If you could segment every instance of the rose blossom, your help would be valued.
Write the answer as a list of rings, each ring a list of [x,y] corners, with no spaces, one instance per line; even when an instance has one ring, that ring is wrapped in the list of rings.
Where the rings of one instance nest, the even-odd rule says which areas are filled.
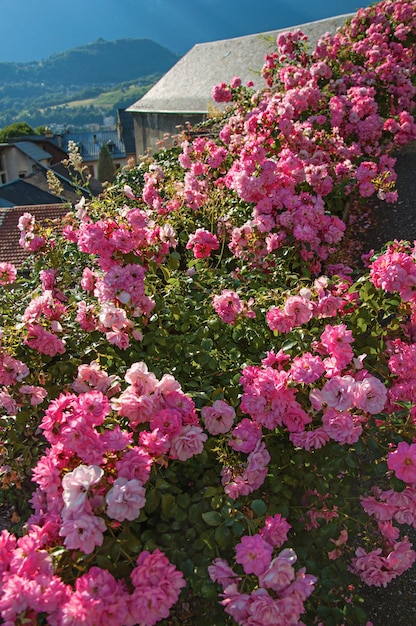
[[[107,515],[111,518],[121,522],[126,519],[131,521],[139,517],[141,508],[145,505],[145,490],[140,482],[135,479],[129,480],[121,476],[115,480],[112,487],[106,496],[107,508]]]
[[[235,419],[235,409],[222,400],[215,400],[212,407],[206,406],[201,409],[201,415],[204,420],[206,428],[211,435],[217,435],[220,433],[225,433],[229,431]]]
[[[0,262],[0,285],[4,285],[13,283],[15,281],[17,273],[16,268],[12,263],[6,262]]]
[[[243,536],[240,542],[236,546],[236,561],[242,565],[246,574],[250,574],[252,573],[259,576],[265,572],[270,565],[273,548],[270,544],[263,539],[260,535],[257,534],[252,536]]]
[[[259,577],[259,583],[261,587],[270,588],[277,592],[281,592],[286,587],[295,579],[295,572],[292,566],[296,561],[297,559],[295,552],[291,549],[284,549],[278,556],[278,557],[272,560],[269,566]]]
[[[395,450],[389,453],[387,460],[388,468],[394,471],[397,477],[407,483],[416,483],[416,443],[409,444],[405,442],[400,442]]]
[[[106,525],[103,519],[92,514],[75,512],[75,519],[64,519],[58,535],[65,538],[64,545],[70,550],[74,550],[81,549],[84,553],[89,554],[94,550],[95,546],[101,546],[103,539],[103,534],[106,529]]]
[[[195,455],[200,454],[203,450],[203,446],[208,436],[203,431],[201,427],[191,424],[185,424],[180,434],[172,439],[170,450],[170,457],[178,460],[185,461]]]
[[[83,509],[88,495],[89,488],[100,481],[104,473],[100,467],[93,465],[88,466],[84,465],[80,465],[71,472],[69,472],[62,478],[63,496],[63,500],[68,511],[79,511]]]
[[[266,518],[264,525],[260,532],[260,534],[264,540],[274,547],[280,547],[287,539],[287,534],[292,526],[286,521],[286,519],[279,514],[275,514],[274,516],[270,516]]]
[[[202,228],[198,228],[189,238],[186,248],[189,250],[193,250],[194,257],[198,259],[203,258],[208,258],[213,250],[219,249],[219,242],[216,236],[210,232]]]

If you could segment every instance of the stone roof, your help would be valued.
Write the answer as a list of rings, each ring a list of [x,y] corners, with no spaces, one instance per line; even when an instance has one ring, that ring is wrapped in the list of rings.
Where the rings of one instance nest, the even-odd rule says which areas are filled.
[[[19,218],[26,212],[32,214],[35,218],[37,222],[44,224],[49,220],[62,219],[68,212],[67,206],[60,204],[49,204],[45,205],[39,205],[21,206],[9,208],[0,208],[0,262],[9,262],[14,263],[18,268],[29,255],[19,244],[20,232],[17,227]]]
[[[316,21],[292,27],[263,33],[199,44],[196,45],[139,100],[127,109],[128,112],[189,113],[207,113],[208,103],[212,102],[211,91],[213,86],[222,82],[228,83],[234,76],[239,76],[244,84],[252,80],[257,89],[265,85],[260,73],[266,54],[271,51],[278,35],[284,32],[300,30],[308,37],[310,47],[314,47],[318,39],[327,32],[335,33],[352,14],[346,14],[335,17]]]

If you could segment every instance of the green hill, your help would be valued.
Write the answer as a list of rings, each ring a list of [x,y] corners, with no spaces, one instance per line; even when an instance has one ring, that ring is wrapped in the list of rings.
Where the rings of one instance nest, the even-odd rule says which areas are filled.
[[[123,39],[110,42],[100,39],[93,43],[56,54],[43,61],[26,63],[0,63],[0,128],[15,122],[25,120],[33,126],[59,124],[81,125],[102,122],[102,114],[112,114],[116,109],[127,106],[143,95],[157,80],[177,62],[178,56],[164,47],[148,39]],[[110,103],[99,101],[100,95],[108,92],[115,93]],[[75,101],[81,101],[75,105],[65,106]]]

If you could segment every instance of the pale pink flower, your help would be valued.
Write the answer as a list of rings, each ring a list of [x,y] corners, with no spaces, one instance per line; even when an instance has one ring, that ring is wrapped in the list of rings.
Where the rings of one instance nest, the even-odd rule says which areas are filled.
[[[145,504],[145,490],[140,482],[135,479],[129,480],[123,477],[119,477],[115,481],[106,496],[107,510],[107,515],[111,518],[121,522],[126,519],[131,521],[139,517],[140,511]]]
[[[131,365],[126,372],[125,377],[126,382],[133,386],[135,392],[140,395],[147,395],[153,392],[156,388],[158,381],[155,375],[151,372],[149,372],[147,365],[143,362],[136,362]]]
[[[30,405],[35,406],[42,403],[44,399],[48,394],[47,390],[42,387],[29,385],[24,385],[18,389],[20,393],[30,395]]]
[[[82,513],[76,512],[74,519],[68,518],[64,519],[60,530],[59,535],[64,538],[64,545],[70,550],[75,550],[80,549],[86,554],[90,554],[96,546],[101,546],[103,539],[103,534],[106,529],[106,524],[102,518],[83,512]]]
[[[233,424],[235,417],[235,409],[223,400],[216,400],[211,407],[206,406],[201,409],[201,415],[204,420],[206,428],[211,435],[216,435],[228,432]]]
[[[3,407],[9,415],[16,415],[19,409],[18,405],[8,391],[4,387],[4,391],[0,389],[0,407]]]
[[[283,617],[283,612],[278,600],[270,596],[266,589],[260,588],[254,590],[251,594],[247,607],[249,615],[242,623],[248,626],[275,626],[284,624],[289,626],[289,622]],[[290,623],[296,624],[297,620]]]
[[[394,471],[397,477],[407,483],[411,484],[416,483],[416,443],[409,444],[405,442],[400,442],[395,450],[389,453],[387,460],[388,468]]]
[[[224,589],[234,582],[242,579],[235,574],[235,573],[225,560],[217,558],[213,561],[212,565],[208,566],[208,572],[210,577],[213,582],[218,582]]]
[[[371,375],[368,375],[362,380],[355,382],[354,389],[354,403],[356,407],[371,414],[376,414],[382,411],[387,401],[387,390],[384,384],[377,378]]]
[[[123,188],[123,190],[127,198],[131,200],[137,200],[137,199],[133,191],[132,190],[131,186],[125,184]]]
[[[330,407],[335,408],[339,411],[344,411],[353,407],[354,402],[355,380],[350,376],[335,376],[327,381],[321,391],[320,396],[322,402]]]
[[[182,429],[181,433],[172,439],[169,454],[171,458],[185,461],[195,455],[199,454],[203,451],[204,443],[208,437],[203,431],[201,427],[193,424],[185,424]]]
[[[296,296],[289,296],[286,301],[283,310],[287,317],[291,319],[294,326],[299,326],[309,321],[312,317],[314,313],[314,306],[313,302],[300,295]]]
[[[67,473],[62,479],[63,495],[63,499],[67,512],[72,512],[81,511],[84,507],[89,494],[90,487],[98,483],[101,479],[104,473],[100,467],[93,465],[80,465],[72,471]]]
[[[261,587],[270,588],[279,593],[291,583],[295,578],[295,571],[292,565],[296,562],[297,558],[293,549],[285,549],[274,559],[273,559],[268,567],[259,577],[259,583]]]

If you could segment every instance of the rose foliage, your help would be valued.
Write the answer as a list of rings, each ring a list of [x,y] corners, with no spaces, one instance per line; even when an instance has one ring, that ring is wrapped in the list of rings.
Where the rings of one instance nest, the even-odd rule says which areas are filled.
[[[264,625],[367,623],[360,590],[363,584],[385,586],[414,564],[416,553],[401,526],[416,526],[416,249],[413,243],[392,241],[361,270],[348,269],[334,255],[345,232],[344,207],[372,196],[395,201],[394,149],[416,138],[413,112],[415,96],[416,14],[413,0],[387,0],[357,13],[336,35],[324,35],[311,52],[301,31],[280,35],[263,68],[264,88],[257,92],[236,78],[213,89],[219,112],[172,150],[164,149],[121,174],[99,199],[78,202],[62,223],[40,227],[28,212],[20,219],[21,245],[33,254],[18,273],[11,263],[0,264],[1,302],[0,387],[2,501],[14,505],[16,528],[0,534],[0,614],[4,624],[149,626],[159,622]]]

